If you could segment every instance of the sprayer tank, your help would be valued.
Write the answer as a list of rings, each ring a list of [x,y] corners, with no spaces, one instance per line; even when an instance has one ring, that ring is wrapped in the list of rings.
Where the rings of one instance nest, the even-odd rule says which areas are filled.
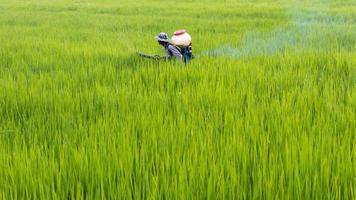
[[[190,35],[184,30],[179,30],[173,33],[175,34],[173,35],[171,40],[174,45],[181,47],[187,47],[191,45],[192,44],[192,40]]]

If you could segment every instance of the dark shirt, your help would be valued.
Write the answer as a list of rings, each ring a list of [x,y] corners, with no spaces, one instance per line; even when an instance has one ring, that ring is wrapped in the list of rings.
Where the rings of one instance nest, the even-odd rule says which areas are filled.
[[[180,62],[181,60],[182,62],[183,56],[177,48],[178,47],[176,47],[173,45],[168,43],[165,47],[166,53],[166,58],[169,59],[175,58],[179,60]]]

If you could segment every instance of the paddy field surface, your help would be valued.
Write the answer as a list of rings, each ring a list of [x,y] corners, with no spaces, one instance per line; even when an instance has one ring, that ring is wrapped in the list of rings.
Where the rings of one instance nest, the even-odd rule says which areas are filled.
[[[352,0],[275,1],[269,0],[183,0],[179,1],[147,0],[126,1],[120,0],[0,0],[0,199],[356,199],[356,2]],[[185,29],[192,35],[195,58],[188,66],[175,62],[161,62],[139,58],[134,52],[141,51],[151,54],[164,54],[154,38],[159,32],[167,32],[170,36],[177,29]]]

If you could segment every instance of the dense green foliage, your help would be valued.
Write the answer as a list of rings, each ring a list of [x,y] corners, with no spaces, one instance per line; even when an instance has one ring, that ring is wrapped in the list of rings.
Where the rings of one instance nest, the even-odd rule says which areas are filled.
[[[17,1],[0,0],[0,198],[65,199],[69,198],[172,199],[266,199],[355,199],[356,192],[356,3],[352,1],[239,1],[225,0],[220,2],[191,0],[175,1],[147,0],[143,1],[79,0],[39,0]],[[134,53],[139,50],[149,53],[162,53],[161,49],[152,38],[161,31],[171,33],[182,26],[193,36],[194,51],[198,58],[187,66],[174,62],[159,62],[138,58]]]

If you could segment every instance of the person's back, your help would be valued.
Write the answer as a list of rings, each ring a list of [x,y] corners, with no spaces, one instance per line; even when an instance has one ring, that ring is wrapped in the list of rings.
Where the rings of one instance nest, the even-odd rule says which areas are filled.
[[[174,58],[173,57],[180,61],[184,60],[183,59],[183,55],[182,54],[177,47],[176,47],[170,43],[168,42],[165,47],[166,53],[166,57],[167,55],[168,59]]]

